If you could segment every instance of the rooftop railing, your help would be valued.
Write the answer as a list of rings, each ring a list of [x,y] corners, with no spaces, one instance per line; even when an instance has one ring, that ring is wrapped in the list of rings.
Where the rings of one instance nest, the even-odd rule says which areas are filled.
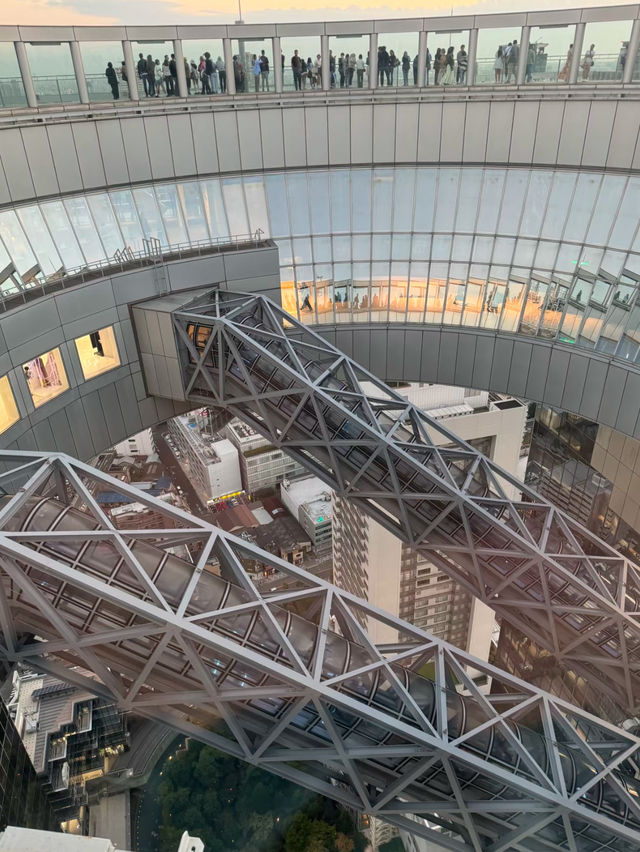
[[[205,97],[350,89],[405,88],[472,86],[611,84],[623,86],[640,83],[640,5],[546,11],[389,20],[282,24],[245,24],[198,26],[113,27],[0,27],[0,109],[40,108],[53,104],[90,104],[112,100]],[[114,73],[106,73],[110,62]]]

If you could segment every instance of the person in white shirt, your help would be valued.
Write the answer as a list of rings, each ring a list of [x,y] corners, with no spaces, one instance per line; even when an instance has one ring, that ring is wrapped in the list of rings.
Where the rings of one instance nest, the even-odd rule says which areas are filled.
[[[357,87],[362,89],[363,85],[365,66],[362,54],[359,54],[356,63]]]

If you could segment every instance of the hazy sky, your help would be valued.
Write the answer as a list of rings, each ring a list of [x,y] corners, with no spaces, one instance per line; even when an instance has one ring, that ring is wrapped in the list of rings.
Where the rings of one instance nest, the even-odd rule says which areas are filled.
[[[129,24],[232,23],[237,17],[237,0],[0,0],[0,24],[42,25],[65,24]],[[578,6],[608,5],[611,0],[508,0],[430,0],[426,4],[421,0],[359,0],[346,6],[337,3],[328,6],[325,0],[241,0],[243,17],[246,23],[301,20],[328,20],[442,15],[525,10],[571,8]],[[616,0],[616,5],[630,4],[634,0]]]

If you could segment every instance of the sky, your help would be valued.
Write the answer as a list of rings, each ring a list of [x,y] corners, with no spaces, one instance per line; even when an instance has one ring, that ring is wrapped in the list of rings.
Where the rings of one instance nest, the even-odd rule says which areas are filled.
[[[233,23],[237,17],[237,0],[8,0],[0,0],[0,24],[39,25],[112,25]],[[411,17],[438,15],[491,13],[524,10],[573,8],[577,6],[607,5],[612,0],[454,0],[380,0],[353,0],[347,6],[336,3],[327,6],[326,0],[241,0],[243,18],[246,23]],[[616,5],[630,5],[633,0],[616,0]]]

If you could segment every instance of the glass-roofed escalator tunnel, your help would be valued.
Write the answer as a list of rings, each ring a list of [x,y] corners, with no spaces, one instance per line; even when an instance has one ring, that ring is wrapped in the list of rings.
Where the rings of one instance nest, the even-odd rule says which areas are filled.
[[[368,649],[334,630],[329,630],[321,664],[323,681],[353,670],[354,674],[331,687],[356,704],[327,703],[332,720],[346,747],[372,747],[371,755],[355,762],[373,798],[399,776],[411,772],[424,756],[376,754],[377,747],[403,741],[390,720],[400,721],[414,733],[405,741],[419,744],[427,722],[437,727],[437,697],[432,668],[423,661],[391,664],[393,679],[383,668],[356,673],[372,661]],[[486,761],[485,770],[457,760],[456,771],[465,799],[514,801],[513,826],[526,817],[526,806],[517,814],[520,794],[507,781],[509,775],[536,785],[542,776],[552,779],[552,750],[534,713],[505,721],[505,726],[481,727],[488,717],[480,702],[466,693],[460,680],[450,673],[445,692],[449,741],[470,734],[458,747],[461,754]],[[94,517],[50,497],[30,498],[4,523],[6,531],[42,531],[42,538],[25,540],[25,546],[109,587],[145,601],[153,600],[147,583],[131,571],[121,553],[107,538],[83,540],[81,533],[98,528]],[[74,630],[81,634],[137,625],[140,618],[125,607],[59,577],[20,561],[20,568]],[[248,612],[198,619],[198,626],[285,668],[293,666],[287,649],[255,608]],[[563,779],[569,795],[588,782],[602,769],[581,747],[580,741],[607,744],[606,759],[614,759],[629,741],[616,743],[612,731],[581,723],[577,738],[561,726],[554,732]],[[126,541],[135,559],[171,608],[177,608],[195,570],[194,565],[141,539]],[[224,577],[230,570],[220,558],[221,577],[207,564],[183,613],[188,620],[250,601],[250,593]],[[202,642],[196,647],[218,688],[247,688],[274,683],[265,670]],[[132,634],[116,643],[93,646],[98,658],[130,684],[136,681],[159,637],[137,637]],[[143,692],[191,692],[198,687],[197,676],[185,660],[183,649],[172,640],[146,679]],[[287,607],[270,606],[280,627],[306,667],[312,668],[318,646],[319,627],[302,604],[294,602]],[[288,711],[296,699],[259,697],[232,706],[257,747],[270,727]],[[18,635],[54,638],[40,608],[3,574],[5,592]],[[578,801],[589,810],[640,831],[640,819],[627,806],[615,786],[599,780]],[[402,793],[407,801],[449,801],[454,796],[444,768],[438,762],[426,767]],[[330,735],[311,702],[299,710],[287,728],[287,743],[309,748],[326,745]],[[578,833],[583,840],[582,850],[601,849],[611,838],[611,830],[586,821]],[[630,761],[622,761],[615,771],[620,790],[638,798],[640,784],[634,776],[637,769]],[[488,839],[496,837],[497,827],[490,818],[477,814],[477,830]],[[433,817],[444,828],[465,834],[455,815],[443,813]],[[633,852],[639,845],[618,838],[615,848],[621,852]],[[77,538],[46,537],[47,531],[77,530]],[[183,710],[194,722],[200,719],[197,705],[184,705]],[[542,829],[546,839],[553,840],[554,822]],[[210,707],[201,715],[201,724],[210,724]],[[508,697],[502,694],[496,707],[508,708]],[[517,745],[521,743],[530,759],[524,759]],[[414,708],[402,695],[402,689],[410,695]],[[507,775],[492,775],[491,766]],[[384,714],[376,719],[369,709]],[[425,719],[416,717],[416,706]]]

